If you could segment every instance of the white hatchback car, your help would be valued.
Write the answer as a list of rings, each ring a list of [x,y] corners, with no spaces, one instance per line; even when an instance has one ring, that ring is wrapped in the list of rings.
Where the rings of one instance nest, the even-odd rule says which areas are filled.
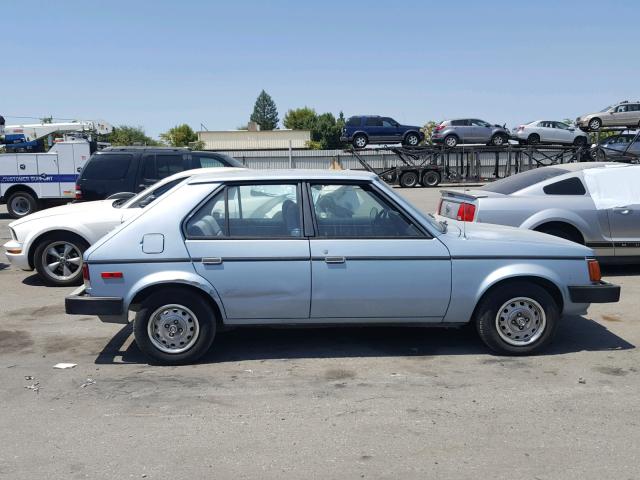
[[[30,271],[35,268],[45,284],[52,286],[68,286],[82,283],[82,257],[85,250],[92,244],[115,227],[138,214],[143,208],[181,182],[197,173],[205,173],[209,171],[223,171],[229,169],[225,167],[195,169],[179,172],[160,181],[135,196],[121,196],[117,194],[106,200],[78,203],[74,203],[37,212],[9,224],[11,240],[4,245],[7,258],[11,264],[21,269]]]
[[[517,140],[521,143],[532,144],[557,144],[581,146],[587,146],[588,142],[587,135],[582,131],[561,121],[538,120],[518,126],[513,132],[513,138]]]

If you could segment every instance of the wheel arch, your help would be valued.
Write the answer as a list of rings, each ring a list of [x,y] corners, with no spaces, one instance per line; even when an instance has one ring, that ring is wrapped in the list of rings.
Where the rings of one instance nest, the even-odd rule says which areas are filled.
[[[125,302],[125,310],[137,311],[141,303],[149,296],[159,291],[166,289],[182,289],[190,291],[199,295],[211,306],[216,315],[216,320],[219,325],[223,325],[226,318],[225,312],[219,296],[217,292],[210,284],[206,284],[199,280],[183,278],[174,278],[156,279],[158,280],[150,282],[144,278],[137,282]],[[176,272],[168,272],[171,274]]]
[[[15,184],[8,188],[3,195],[5,202],[7,201],[10,196],[16,192],[21,191],[26,192],[30,194],[34,197],[36,201],[40,199],[39,198],[35,190],[31,187],[27,185],[23,184]]]
[[[529,217],[522,222],[518,227],[537,231],[542,225],[557,224],[564,224],[574,228],[585,242],[591,240],[598,238],[598,232],[593,230],[599,228],[599,226],[591,226],[583,219],[574,212],[556,209],[540,211]]]
[[[402,139],[405,140],[407,136],[411,134],[415,134],[417,135],[419,140],[420,140],[420,133],[419,131],[414,129],[412,129],[405,131],[403,134]]]
[[[70,230],[51,229],[46,231],[41,232],[36,236],[29,241],[29,244],[27,256],[29,264],[34,269],[34,259],[35,251],[38,245],[44,240],[50,237],[60,234],[66,235],[77,238],[85,243],[89,246],[92,244],[87,239],[87,238],[80,233]]]
[[[560,220],[550,221],[537,225],[533,230],[541,232],[547,228],[555,227],[563,229],[571,232],[577,236],[577,238],[581,240],[580,243],[585,245],[585,239],[583,234],[580,229],[568,221]]]

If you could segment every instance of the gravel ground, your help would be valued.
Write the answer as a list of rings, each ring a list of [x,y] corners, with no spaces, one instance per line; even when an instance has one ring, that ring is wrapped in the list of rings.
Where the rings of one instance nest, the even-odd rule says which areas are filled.
[[[198,365],[178,367],[148,366],[132,340],[129,327],[103,324],[92,317],[65,316],[63,297],[73,289],[44,287],[31,272],[21,272],[0,262],[0,479],[217,478],[313,478],[344,479],[351,478],[634,479],[640,477],[639,356],[636,346],[640,341],[640,267],[605,270],[606,279],[623,285],[620,303],[592,306],[587,316],[564,319],[552,348],[543,355],[512,359],[489,354],[472,329],[369,328],[319,329],[245,329],[220,334],[211,353]],[[425,211],[434,211],[438,196],[435,190],[415,189],[399,191]],[[8,238],[6,209],[0,210],[0,238]],[[77,362],[75,369],[52,369],[57,362]]]

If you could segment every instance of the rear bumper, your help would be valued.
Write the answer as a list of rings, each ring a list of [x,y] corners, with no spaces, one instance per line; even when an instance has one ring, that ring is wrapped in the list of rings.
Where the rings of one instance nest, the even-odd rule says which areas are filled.
[[[65,310],[67,314],[78,315],[116,316],[122,316],[123,312],[123,299],[119,297],[98,297],[90,296],[86,293],[84,285],[65,298]]]
[[[571,301],[575,303],[611,303],[618,302],[620,297],[620,286],[611,284],[606,282],[598,282],[600,283],[590,285],[570,286],[568,288]]]

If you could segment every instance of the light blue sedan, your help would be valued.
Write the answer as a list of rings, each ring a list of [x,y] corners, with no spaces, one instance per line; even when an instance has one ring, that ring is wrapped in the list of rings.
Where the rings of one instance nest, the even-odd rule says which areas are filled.
[[[99,315],[103,321],[127,323],[129,310],[135,312],[134,329],[137,346],[155,362],[168,364],[191,363],[207,352],[221,326],[387,324],[460,326],[473,321],[483,341],[494,351],[505,354],[531,354],[548,345],[563,314],[584,314],[590,302],[618,302],[620,287],[602,282],[597,262],[590,248],[544,234],[508,227],[452,221],[442,223],[418,211],[372,174],[359,172],[242,170],[195,175],[172,189],[138,215],[95,243],[85,254],[83,269],[86,284],[66,299],[66,313]]]

